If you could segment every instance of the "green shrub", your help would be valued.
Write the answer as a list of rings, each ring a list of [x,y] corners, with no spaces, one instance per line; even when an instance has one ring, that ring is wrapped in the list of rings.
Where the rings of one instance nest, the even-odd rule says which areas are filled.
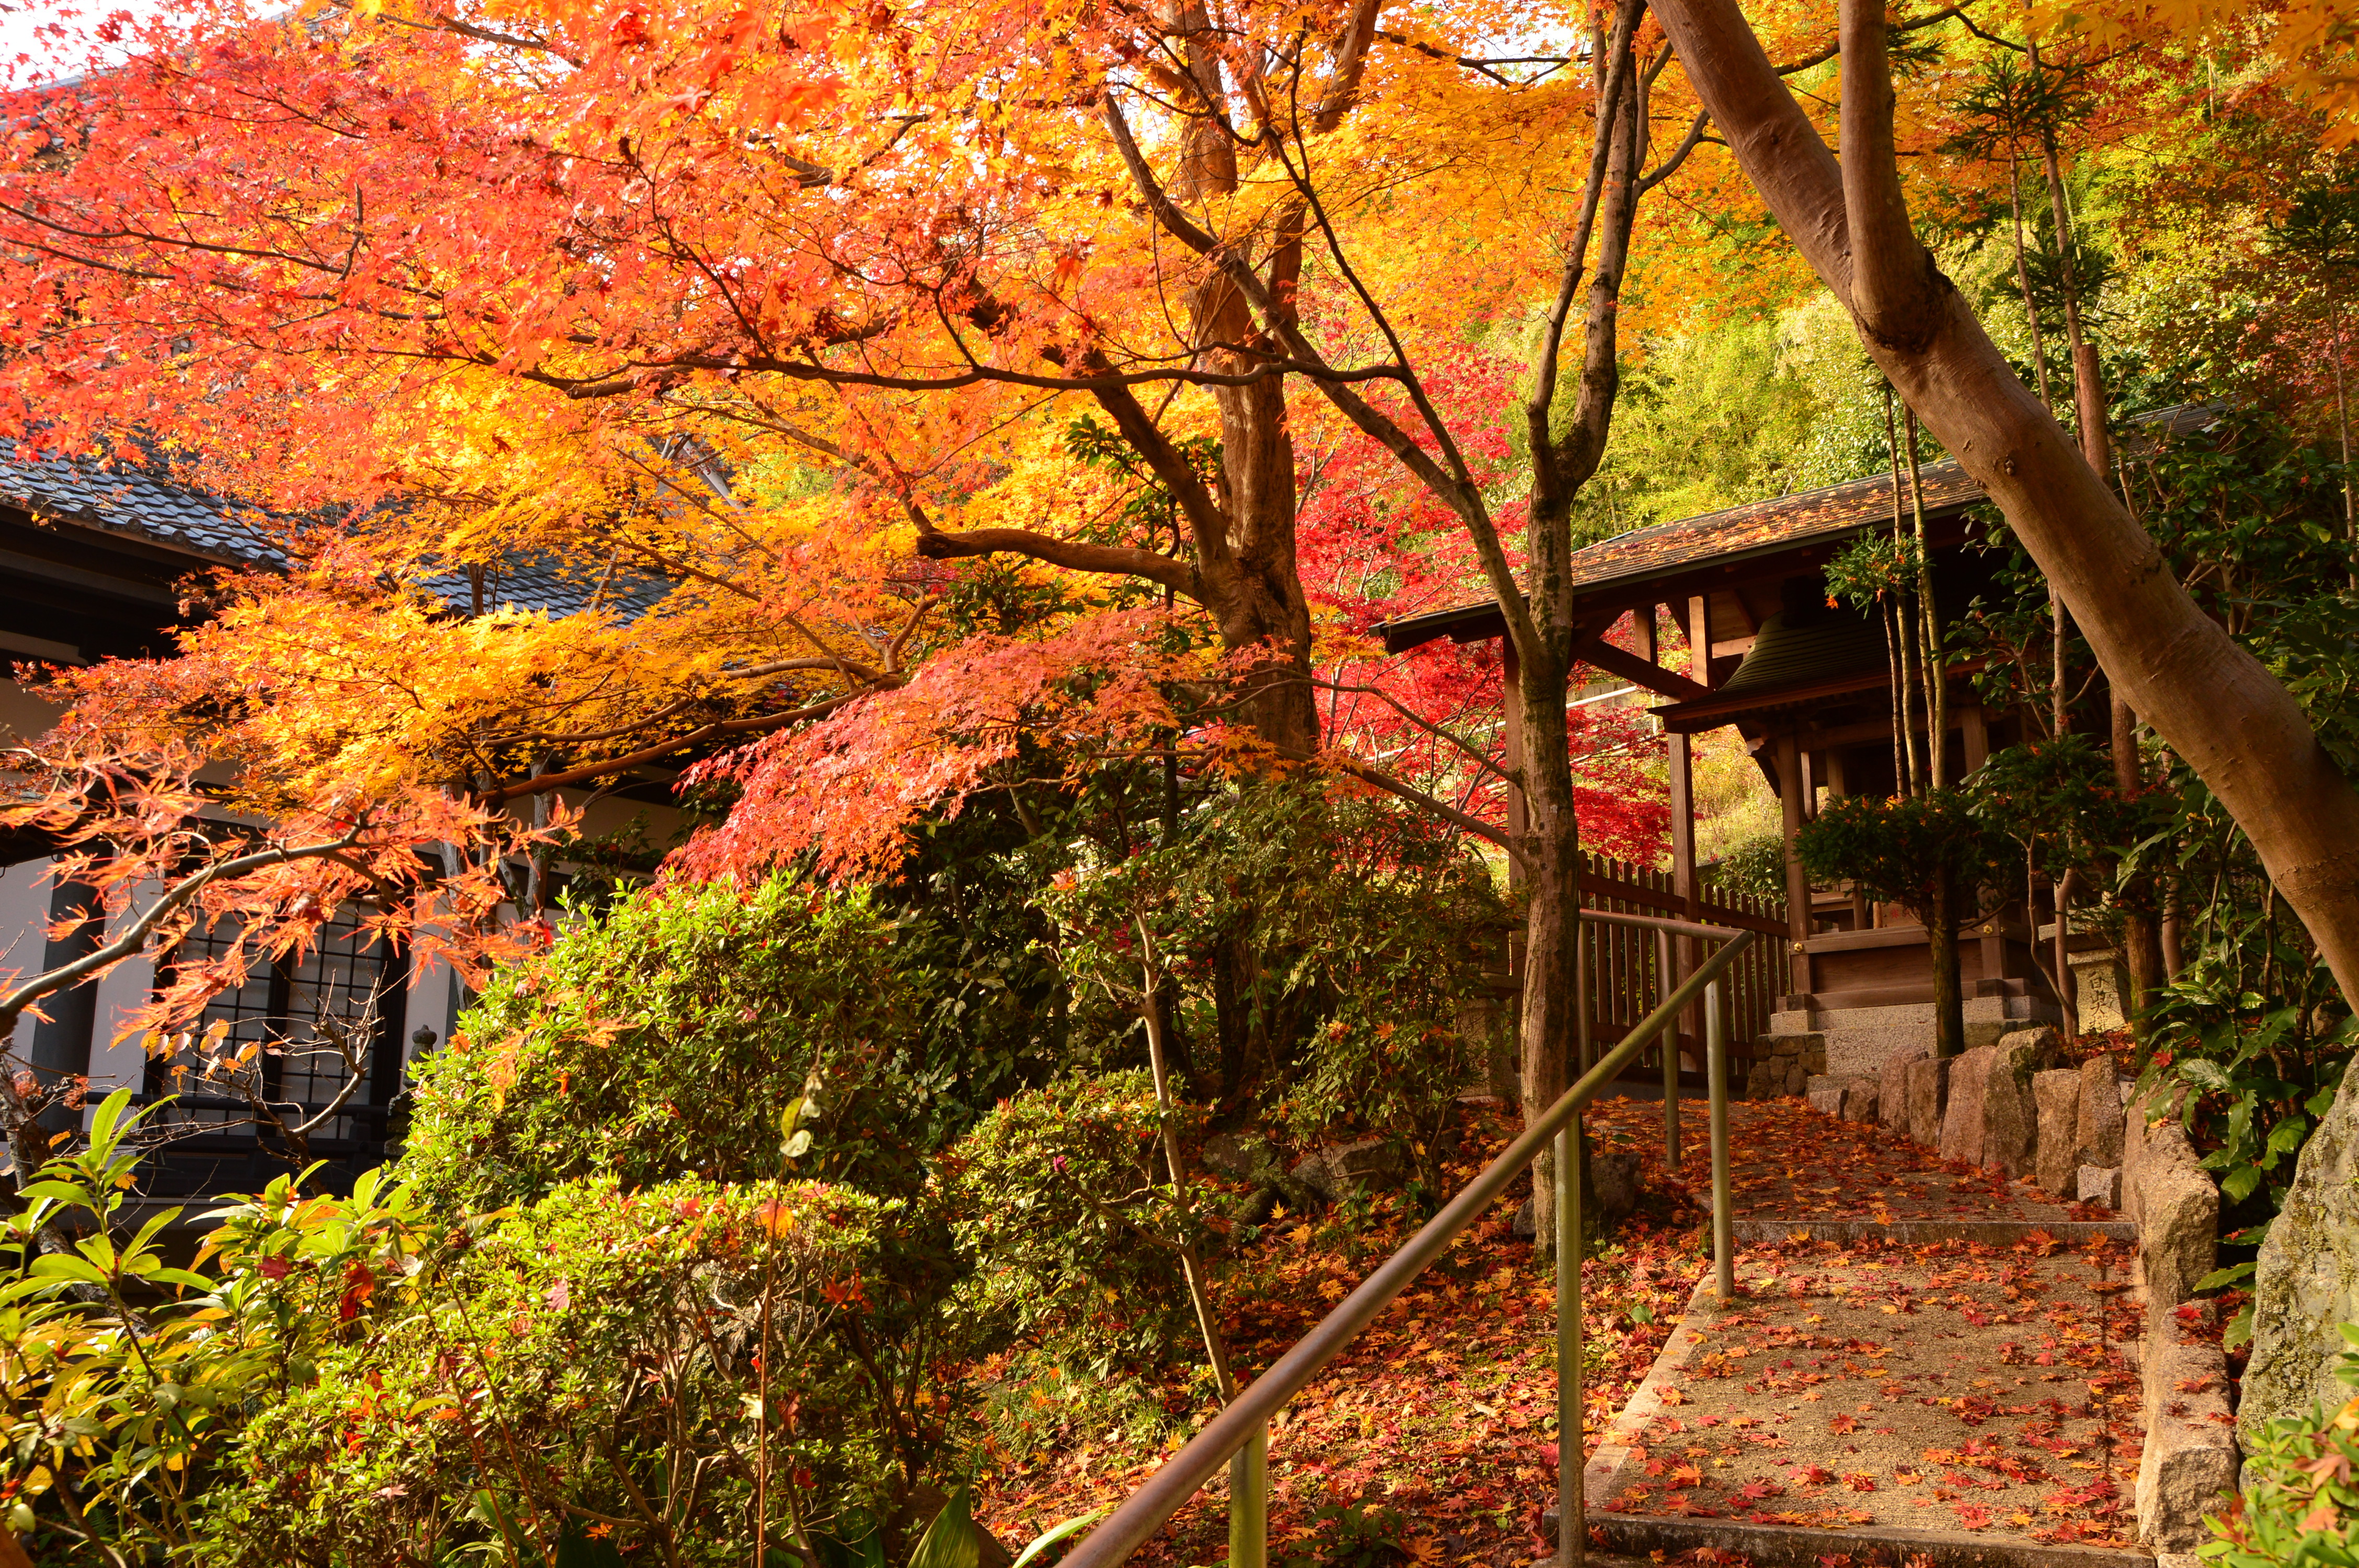
[[[2240,1512],[2209,1520],[2214,1538],[2197,1552],[2219,1568],[2292,1568],[2310,1564],[2359,1568],[2359,1397],[2333,1413],[2318,1405],[2310,1418],[2284,1417],[2270,1422],[2248,1455]],[[2335,1376],[2359,1391],[2359,1325],[2344,1325],[2340,1331],[2352,1346],[2343,1354]]]
[[[208,1521],[212,1558],[224,1564],[435,1564],[478,1545],[496,1562],[538,1563],[570,1536],[605,1539],[622,1553],[683,1564],[745,1562],[760,1489],[772,1540],[810,1559],[815,1539],[861,1535],[888,1512],[898,1459],[891,1434],[908,1417],[846,1348],[845,1329],[866,1311],[865,1284],[899,1205],[823,1183],[724,1186],[690,1178],[631,1194],[603,1177],[558,1187],[535,1205],[379,1285],[354,1333],[322,1355],[314,1379],[288,1391],[252,1420]]]
[[[420,1062],[402,1176],[437,1205],[489,1208],[534,1199],[560,1183],[594,1173],[610,1173],[626,1189],[690,1174],[734,1182],[780,1172],[780,1114],[799,1099],[812,1145],[794,1167],[799,1175],[846,1180],[886,1195],[910,1195],[921,1185],[924,1141],[910,1119],[904,1049],[917,1000],[894,961],[897,930],[864,895],[821,892],[778,876],[748,890],[729,881],[639,892],[560,934],[543,955],[503,970],[455,1030],[451,1047]]]
[[[981,1317],[1030,1345],[1094,1362],[1101,1376],[1128,1365],[1159,1365],[1197,1341],[1180,1257],[1209,1237],[1210,1191],[1194,1185],[1175,1194],[1161,1163],[1162,1118],[1148,1074],[1133,1070],[1092,1077],[1070,1076],[1004,1101],[941,1162],[959,1245],[976,1263],[970,1296]],[[1183,1138],[1191,1134],[1201,1113],[1182,1104],[1173,1111]]]
[[[1193,1064],[1198,1083],[1224,1087],[1223,1104],[1248,1087],[1265,1117],[1299,1145],[1376,1135],[1408,1152],[1425,1192],[1439,1191],[1440,1136],[1476,1066],[1475,1048],[1459,1030],[1461,1005],[1485,993],[1484,959],[1500,946],[1510,919],[1487,867],[1450,828],[1352,785],[1262,782],[1196,823],[1172,845],[1116,859],[1084,859],[1039,898],[1060,927],[1060,948],[1077,987],[1114,994],[1136,1016],[1148,934],[1158,971],[1197,1001],[1200,1020],[1226,994],[1234,1037],[1221,1040],[1218,1071],[1203,1053]]]
[[[130,1233],[117,1221],[137,1179],[139,1120],[121,1090],[99,1108],[86,1148],[52,1162],[19,1190],[23,1206],[0,1227],[0,1487],[7,1528],[29,1540],[39,1562],[148,1563],[187,1554],[200,1537],[211,1485],[257,1408],[309,1383],[319,1362],[346,1338],[379,1280],[399,1277],[417,1260],[421,1217],[406,1193],[366,1173],[349,1198],[302,1195],[293,1176],[223,1211],[193,1271],[167,1264],[158,1237],[181,1212],[165,1209]]]
[[[1712,877],[1723,885],[1741,893],[1782,900],[1786,893],[1786,847],[1781,834],[1765,833],[1746,839],[1728,849],[1711,871]]]

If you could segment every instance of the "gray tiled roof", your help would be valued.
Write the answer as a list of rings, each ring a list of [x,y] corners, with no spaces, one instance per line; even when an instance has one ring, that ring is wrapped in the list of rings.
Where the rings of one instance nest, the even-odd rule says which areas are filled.
[[[283,570],[289,559],[275,537],[289,520],[268,511],[223,499],[136,466],[88,459],[54,457],[27,460],[0,457],[0,502],[14,503],[45,522],[81,525],[180,550],[220,563]],[[599,591],[599,574],[572,571],[558,556],[543,554],[511,556],[485,572],[486,608],[501,605],[562,615],[582,610]],[[625,575],[605,583],[605,603],[634,615],[658,601],[671,586],[658,579]],[[473,608],[473,587],[463,570],[429,577],[420,586],[462,611]]]
[[[0,496],[46,521],[70,522],[190,551],[220,562],[281,567],[287,558],[255,525],[256,513],[136,467],[64,457],[21,460],[0,460]]]

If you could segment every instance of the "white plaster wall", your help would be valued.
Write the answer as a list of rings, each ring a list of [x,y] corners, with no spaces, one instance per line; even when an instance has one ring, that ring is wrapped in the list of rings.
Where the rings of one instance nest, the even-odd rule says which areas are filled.
[[[137,1094],[143,1086],[147,1058],[140,1035],[135,1034],[117,1042],[114,1036],[125,1028],[125,1015],[151,999],[156,980],[154,965],[142,955],[119,964],[98,981],[96,1013],[89,1071],[92,1107],[116,1087],[128,1087]],[[143,890],[142,904],[153,897],[156,890]]]
[[[7,675],[17,658],[0,649],[0,725],[20,741],[29,741],[46,732],[54,723],[60,710],[57,706],[34,696]]]
[[[434,1031],[437,1050],[447,1044],[452,1028],[456,987],[452,971],[443,963],[420,963],[412,968],[401,1030],[401,1048],[405,1064],[419,1053],[411,1040],[421,1026]]]
[[[38,971],[46,948],[46,927],[51,891],[46,877],[51,861],[46,858],[0,869],[0,981]],[[33,1021],[19,1017],[10,1048],[21,1051],[29,1048]]]

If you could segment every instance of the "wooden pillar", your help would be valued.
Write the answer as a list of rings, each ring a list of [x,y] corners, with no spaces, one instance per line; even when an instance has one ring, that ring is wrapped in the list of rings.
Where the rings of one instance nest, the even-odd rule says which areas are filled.
[[[1978,705],[1965,707],[1960,711],[1959,721],[1962,735],[1963,759],[1966,772],[1970,773],[1979,768],[1987,761],[1989,753],[1989,731],[1986,712]]]
[[[1802,826],[1801,768],[1796,736],[1789,731],[1776,737],[1774,757],[1778,778],[1786,860],[1786,886],[1788,909],[1791,988],[1794,994],[1810,993],[1813,989],[1810,962],[1802,946],[1810,934],[1810,890],[1798,850],[1797,838]]]
[[[1695,860],[1694,808],[1691,738],[1685,733],[1667,735],[1673,894],[1680,900],[1684,917],[1694,921],[1701,915]],[[1690,678],[1708,685],[1710,664],[1707,619],[1702,615],[1703,600],[1691,598],[1684,606],[1669,606],[1686,636],[1691,654]],[[1701,1068],[1701,1054],[1705,1026],[1701,1001],[1683,1011],[1679,1028]],[[1698,961],[1697,944],[1693,937],[1677,937],[1672,947],[1673,984],[1683,983]]]
[[[1831,746],[1826,752],[1827,788],[1831,798],[1839,799],[1850,795],[1843,750]],[[1854,930],[1867,930],[1872,923],[1869,904],[1854,881],[1850,896]]]

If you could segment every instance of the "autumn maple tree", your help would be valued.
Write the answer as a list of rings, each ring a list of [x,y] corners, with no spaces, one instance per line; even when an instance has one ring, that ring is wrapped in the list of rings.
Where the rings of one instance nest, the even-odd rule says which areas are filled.
[[[146,441],[187,472],[277,508],[296,573],[225,587],[228,609],[170,669],[102,668],[82,686],[127,715],[165,681],[186,698],[156,719],[178,734],[200,686],[232,694],[238,756],[281,795],[356,779],[383,800],[435,795],[544,822],[557,791],[777,733],[713,764],[745,796],[694,863],[739,870],[811,848],[845,874],[888,865],[913,815],[1003,780],[1030,736],[1086,734],[1082,759],[1158,752],[1197,767],[1329,762],[1499,841],[1495,665],[1446,654],[1359,674],[1366,611],[1484,587],[1514,602],[1534,835],[1506,849],[1531,876],[1540,967],[1526,1026],[1537,1098],[1560,1078],[1580,813],[1628,819],[1609,791],[1577,786],[1563,697],[1593,625],[1538,632],[1520,602],[1516,442],[1495,401],[1529,354],[1511,318],[1528,276],[1580,278],[1586,223],[1626,243],[1629,207],[1606,177],[1638,155],[1636,109],[1579,202],[1530,209],[1516,193],[1587,154],[1594,81],[1564,66],[1486,60],[1534,19],[1473,7],[1403,34],[1367,3],[1321,11],[907,10],[717,18],[703,8],[326,9],[292,27],[217,9],[149,27],[134,59],[24,103],[0,199],[0,287],[17,304],[0,395],[20,441],[67,451]],[[1569,435],[1552,431],[1553,376],[1531,404],[1551,485],[1538,610],[1560,603],[1568,495],[1602,446],[1614,354],[1612,261],[1592,291],[1584,401]],[[580,612],[555,617],[495,609],[520,562],[565,579]],[[1476,172],[1432,170],[1398,203],[1394,162],[1435,137],[1490,150]],[[1322,744],[1321,701],[1335,733],[1410,736],[1419,781]],[[1319,627],[1302,570],[1305,503],[1331,516]],[[1612,93],[1639,103],[1668,61],[1658,45],[1637,77],[1627,10]],[[1440,213],[1453,237],[1443,272],[1415,236]],[[1469,316],[1499,323],[1487,344],[1466,343]]]

